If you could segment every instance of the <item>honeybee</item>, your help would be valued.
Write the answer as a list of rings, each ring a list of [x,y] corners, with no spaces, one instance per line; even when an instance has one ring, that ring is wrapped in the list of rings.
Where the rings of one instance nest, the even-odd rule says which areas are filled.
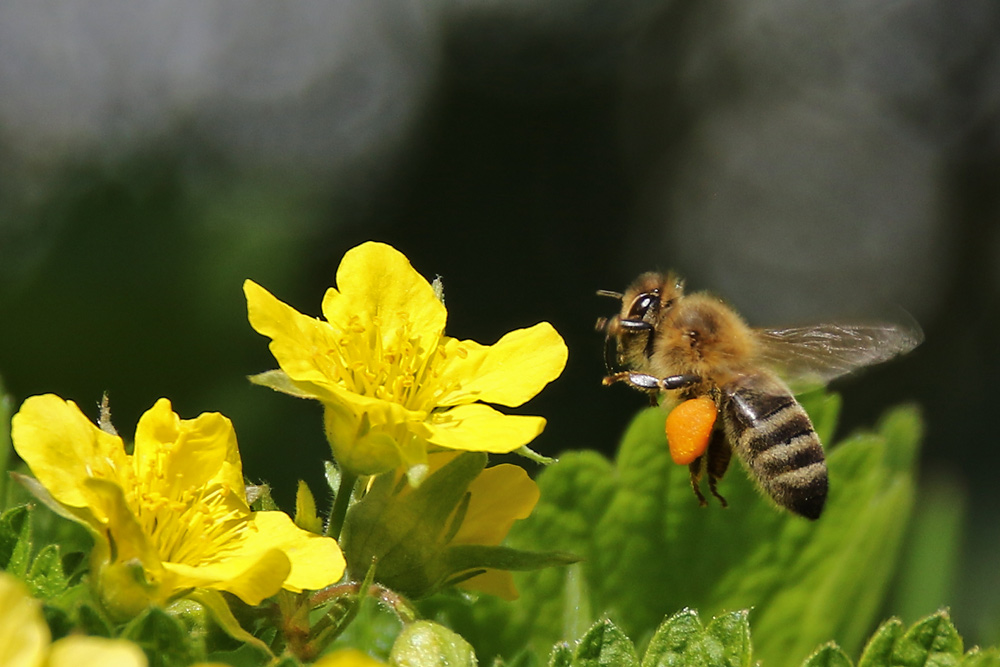
[[[821,515],[829,489],[824,451],[807,413],[795,399],[793,391],[821,386],[856,369],[883,362],[911,350],[921,343],[924,337],[917,323],[831,324],[794,328],[766,329],[750,328],[733,309],[706,292],[685,295],[683,281],[672,273],[649,272],[638,277],[624,293],[601,290],[597,293],[622,301],[619,314],[598,320],[597,329],[605,334],[606,385],[622,382],[649,394],[653,405],[662,394],[673,408],[667,418],[667,436],[675,462],[689,464],[692,488],[701,505],[707,504],[699,483],[706,472],[710,491],[725,506],[717,487],[735,452],[754,481],[778,506],[814,521]]]

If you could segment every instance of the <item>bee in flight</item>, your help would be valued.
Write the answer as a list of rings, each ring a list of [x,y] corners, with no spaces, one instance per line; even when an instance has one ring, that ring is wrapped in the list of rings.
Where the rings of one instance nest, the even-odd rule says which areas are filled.
[[[706,504],[699,482],[707,472],[709,490],[725,507],[726,501],[715,488],[729,466],[733,450],[764,493],[780,506],[811,520],[820,517],[829,488],[823,448],[806,412],[794,398],[793,390],[821,386],[858,368],[886,361],[915,348],[924,338],[917,323],[832,324],[782,329],[751,329],[735,311],[705,291],[685,296],[683,282],[675,274],[650,273],[641,274],[624,293],[599,290],[598,294],[621,300],[619,314],[598,320],[597,329],[605,333],[607,374],[604,385],[622,382],[649,394],[654,405],[661,394],[666,394],[669,408],[666,432],[674,462],[689,465],[693,491],[702,505]]]

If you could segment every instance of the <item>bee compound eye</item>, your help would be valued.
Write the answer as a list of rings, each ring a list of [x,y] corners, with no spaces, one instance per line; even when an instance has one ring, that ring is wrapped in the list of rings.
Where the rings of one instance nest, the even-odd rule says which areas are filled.
[[[659,302],[659,296],[658,292],[650,292],[639,295],[635,300],[629,312],[630,319],[644,319],[645,315]]]

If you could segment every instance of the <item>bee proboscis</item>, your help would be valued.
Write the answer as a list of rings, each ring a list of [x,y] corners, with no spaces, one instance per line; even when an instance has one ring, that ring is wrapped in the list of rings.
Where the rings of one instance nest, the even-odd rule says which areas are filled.
[[[689,464],[692,487],[701,505],[706,503],[699,484],[706,472],[710,491],[725,506],[726,502],[717,489],[734,451],[760,489],[779,506],[812,520],[821,515],[829,489],[823,448],[807,414],[792,393],[822,385],[861,367],[881,363],[915,348],[924,338],[916,322],[835,323],[780,329],[750,328],[731,307],[706,292],[685,294],[683,282],[674,274],[643,273],[623,293],[603,291],[597,293],[621,300],[619,314],[598,320],[598,330],[605,332],[606,385],[622,382],[649,394],[653,402],[666,394],[666,405],[687,408],[684,415],[670,413],[679,427],[667,422],[668,437],[685,443],[670,443],[676,461]]]

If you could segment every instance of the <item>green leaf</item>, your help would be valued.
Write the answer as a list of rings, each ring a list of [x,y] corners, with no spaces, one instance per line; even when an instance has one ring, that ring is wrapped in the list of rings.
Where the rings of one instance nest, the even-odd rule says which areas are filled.
[[[832,639],[849,652],[858,651],[882,604],[896,561],[914,497],[914,466],[922,425],[915,409],[906,407],[892,410],[873,433],[860,433],[827,450],[830,492],[824,515],[814,523],[779,510],[761,496],[737,462],[718,486],[730,505],[725,510],[711,498],[709,507],[700,507],[691,491],[688,470],[671,462],[664,436],[664,413],[656,407],[641,412],[627,431],[614,463],[591,451],[567,452],[537,477],[542,499],[531,517],[515,525],[506,544],[514,549],[562,551],[581,555],[581,578],[594,614],[606,614],[632,637],[650,637],[664,615],[689,606],[714,616],[727,610],[754,608],[754,654],[768,667],[797,666],[819,645]],[[564,617],[576,593],[568,589],[565,571],[550,569],[514,575],[523,599],[506,606],[483,598],[466,616],[456,613],[450,620],[485,655],[509,653],[529,642],[538,653],[564,639]],[[840,399],[817,393],[802,400],[814,411],[817,431],[825,436],[832,431]]]
[[[31,548],[31,528],[30,509],[28,505],[23,505],[6,510],[0,516],[0,569],[4,570],[23,579],[28,571]]]
[[[599,667],[603,666],[620,667],[638,667],[639,662],[634,645],[630,639],[613,623],[609,620],[605,619],[594,624],[578,642],[569,665],[573,667]]]
[[[68,588],[68,581],[62,567],[62,562],[59,545],[52,544],[44,546],[32,563],[26,579],[33,596],[46,600],[58,596]]]
[[[993,648],[983,651],[975,649],[966,654],[961,663],[961,667],[1000,667],[1000,649]]]
[[[96,604],[84,602],[77,607],[76,614],[79,626],[83,633],[87,635],[101,637],[113,637],[113,629],[112,624],[103,611]]]
[[[130,622],[122,632],[121,637],[137,644],[144,652],[148,658],[150,667],[185,667],[196,661],[198,657],[189,642],[187,630],[181,622],[159,607],[151,607]]]
[[[707,628],[703,628],[697,612],[690,609],[685,609],[664,620],[650,641],[642,661],[642,667],[746,667],[750,665],[752,653],[748,620],[746,611],[733,612],[714,618]]]
[[[848,657],[836,644],[831,642],[822,646],[815,652],[807,658],[802,667],[853,667],[851,660]]]
[[[68,611],[62,608],[48,604],[44,604],[42,608],[45,621],[51,632],[52,641],[57,640],[69,634],[73,631],[74,627],[73,619]]]
[[[884,622],[869,639],[859,660],[858,667],[887,667],[890,663],[893,648],[903,632],[903,624],[899,619],[893,618]]]
[[[946,667],[960,664],[963,651],[963,643],[947,612],[943,610],[914,624],[895,644],[890,664],[894,667]]]
[[[565,643],[559,643],[553,647],[550,657],[549,663],[549,667],[571,667],[573,663],[573,652],[571,647]]]

